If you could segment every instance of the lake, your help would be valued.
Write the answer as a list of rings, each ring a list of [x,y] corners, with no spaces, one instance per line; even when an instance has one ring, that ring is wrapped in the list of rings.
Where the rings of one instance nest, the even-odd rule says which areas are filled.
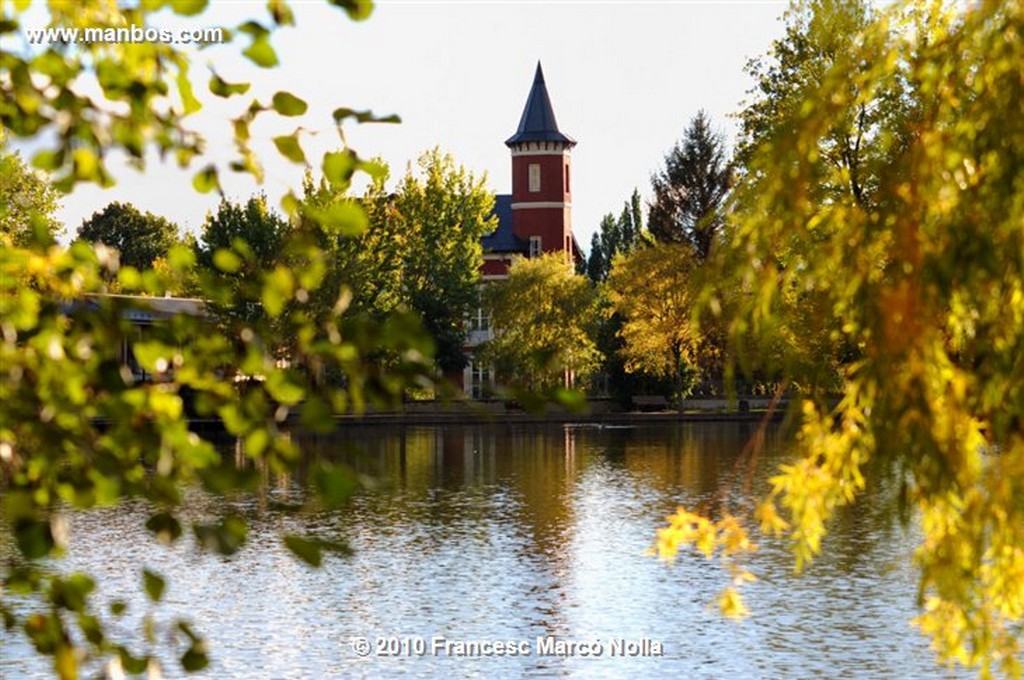
[[[740,622],[723,619],[712,603],[728,578],[721,565],[689,552],[669,566],[648,555],[658,529],[678,505],[709,507],[725,498],[741,506],[760,494],[784,452],[772,433],[754,466],[742,453],[756,423],[666,423],[633,427],[529,425],[351,427],[332,439],[302,439],[306,453],[348,463],[366,483],[342,509],[298,514],[279,509],[305,499],[304,475],[276,477],[257,493],[224,500],[190,489],[187,516],[208,520],[229,509],[250,519],[250,541],[230,559],[201,552],[187,539],[169,547],[156,544],[142,528],[147,508],[137,504],[69,515],[71,549],[55,568],[88,571],[98,578],[100,600],[125,599],[130,609],[117,628],[130,633],[144,614],[152,612],[159,624],[154,650],[169,648],[171,621],[187,617],[208,640],[212,664],[199,678],[492,678],[496,677],[647,678],[948,677],[909,620],[915,615],[916,576],[909,559],[916,541],[916,528],[902,526],[888,509],[893,491],[871,481],[867,503],[836,518],[822,557],[798,578],[785,544],[765,538],[747,564],[760,580],[743,588],[752,616]],[[48,667],[21,638],[0,630],[0,678],[47,677]],[[329,554],[319,570],[294,559],[278,538],[284,532],[303,532],[348,543],[352,554]],[[149,605],[142,590],[140,563],[167,576],[168,587],[162,604]],[[184,676],[168,655],[164,676]],[[136,634],[135,652],[147,648]]]

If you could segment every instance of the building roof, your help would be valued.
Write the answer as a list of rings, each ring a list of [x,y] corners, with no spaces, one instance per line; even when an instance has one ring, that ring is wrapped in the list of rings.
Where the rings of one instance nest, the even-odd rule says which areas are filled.
[[[575,140],[561,132],[558,128],[553,109],[546,87],[540,62],[538,62],[534,81],[531,89],[516,133],[505,142],[508,146],[528,142],[554,142],[563,143],[571,147],[576,144]]]
[[[174,316],[181,314],[196,317],[207,317],[208,313],[205,302],[200,299],[168,297],[150,297],[131,295],[87,294],[83,300],[69,301],[62,304],[63,312],[69,314],[81,309],[90,310],[98,309],[103,299],[121,307],[121,317],[136,324],[147,324],[167,320]]]
[[[514,234],[511,203],[512,199],[511,195],[496,195],[493,213],[498,217],[498,225],[494,232],[483,237],[482,244],[484,252],[499,252],[524,253],[529,252],[529,244]]]

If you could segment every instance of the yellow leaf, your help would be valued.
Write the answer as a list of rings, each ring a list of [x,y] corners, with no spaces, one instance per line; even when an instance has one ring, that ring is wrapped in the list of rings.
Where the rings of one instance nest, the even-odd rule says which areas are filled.
[[[749,611],[744,604],[738,591],[734,588],[728,586],[720,595],[718,599],[719,608],[722,614],[728,618],[739,619],[743,618],[749,615]]]

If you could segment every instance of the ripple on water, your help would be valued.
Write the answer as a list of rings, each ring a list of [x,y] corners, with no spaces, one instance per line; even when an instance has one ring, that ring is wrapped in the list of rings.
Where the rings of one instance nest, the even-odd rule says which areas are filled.
[[[267,501],[300,502],[305,491],[293,484],[270,490],[265,496],[231,499],[230,508],[250,519],[250,540],[230,560],[199,552],[188,540],[171,547],[155,545],[141,529],[147,510],[139,504],[71,515],[73,547],[59,569],[86,569],[99,577],[101,599],[123,598],[131,604],[127,632],[150,607],[141,591],[140,563],[169,576],[166,601],[153,611],[165,624],[180,616],[190,619],[207,636],[214,655],[207,678],[682,677],[936,677],[928,646],[906,623],[914,613],[915,574],[905,565],[916,536],[869,513],[852,514],[836,523],[825,555],[798,579],[785,546],[766,540],[749,565],[762,579],[745,590],[754,615],[740,624],[723,620],[707,606],[726,581],[718,564],[686,555],[669,568],[646,554],[663,519],[681,503],[692,506],[719,498],[724,484],[735,493],[735,460],[748,432],[735,425],[674,426],[621,430],[589,428],[423,428],[361,435],[361,455],[318,449],[382,480],[380,490],[360,493],[338,511],[286,515]],[[528,657],[461,659],[439,655],[358,658],[349,646],[351,636],[413,638],[533,640],[544,635],[606,643],[603,658]],[[349,543],[352,555],[328,555],[321,569],[312,569],[292,558],[279,539],[282,532],[300,532]],[[22,641],[5,639],[0,677],[45,677],[46,668]],[[664,644],[663,658],[608,658],[606,645],[614,638],[649,638]],[[220,502],[193,489],[187,503],[194,517],[210,517],[224,509]],[[181,677],[167,657],[168,677]]]

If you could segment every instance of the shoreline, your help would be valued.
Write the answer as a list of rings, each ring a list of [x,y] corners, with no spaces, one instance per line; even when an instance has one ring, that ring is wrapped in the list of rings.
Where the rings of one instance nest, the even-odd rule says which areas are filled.
[[[644,412],[605,412],[571,413],[563,410],[540,412],[500,412],[471,408],[439,410],[432,412],[402,411],[341,415],[334,416],[335,432],[316,435],[302,427],[298,413],[290,414],[285,424],[294,431],[316,436],[327,436],[351,427],[418,426],[493,426],[526,425],[634,426],[656,424],[717,422],[758,423],[768,417],[772,423],[783,422],[787,409],[781,408],[769,415],[768,410],[730,411],[699,410]],[[224,431],[223,421],[215,419],[193,419],[189,428],[197,431]]]

